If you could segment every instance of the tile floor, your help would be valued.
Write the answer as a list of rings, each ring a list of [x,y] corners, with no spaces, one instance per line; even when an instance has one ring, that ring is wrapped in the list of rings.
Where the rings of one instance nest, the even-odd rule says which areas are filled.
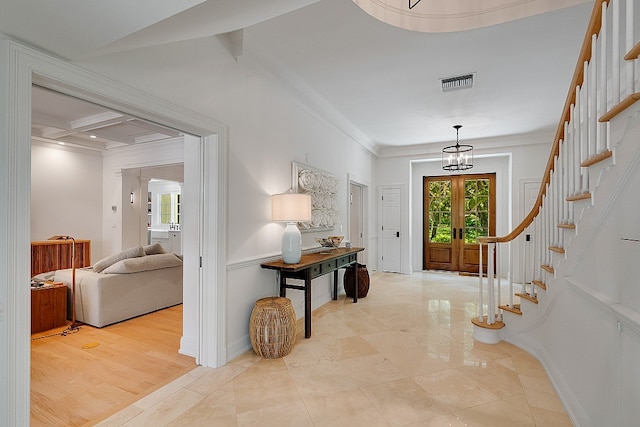
[[[304,339],[303,323],[299,321],[297,341],[291,353],[283,358],[271,360],[259,359],[251,350],[218,369],[198,368],[102,422],[100,426],[312,426],[572,426],[571,422],[540,363],[529,354],[510,344],[487,345],[473,341],[470,319],[476,314],[477,279],[446,273],[420,272],[409,276],[385,273],[372,273],[369,295],[355,304],[343,296],[337,301],[331,301],[313,312],[312,339]]]

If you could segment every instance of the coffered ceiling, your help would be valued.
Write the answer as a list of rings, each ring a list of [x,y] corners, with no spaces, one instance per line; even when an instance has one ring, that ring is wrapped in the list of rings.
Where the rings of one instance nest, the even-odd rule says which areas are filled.
[[[103,107],[46,89],[34,85],[32,92],[32,137],[37,140],[62,144],[67,144],[95,150],[102,150],[131,145],[164,140],[181,136],[180,132],[121,113],[109,110]]]

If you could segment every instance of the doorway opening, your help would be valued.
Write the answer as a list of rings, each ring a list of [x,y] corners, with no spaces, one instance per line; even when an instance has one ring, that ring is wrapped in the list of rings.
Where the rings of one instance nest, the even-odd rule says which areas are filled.
[[[495,234],[496,222],[496,173],[430,177],[423,177],[423,268],[471,273],[477,274],[479,270],[479,249],[477,238]],[[486,265],[486,254],[483,253],[483,265]]]
[[[7,405],[7,419],[18,425],[27,425],[29,421],[29,337],[30,332],[29,311],[29,288],[15,285],[28,280],[30,263],[29,190],[30,186],[31,94],[33,84],[73,96],[165,126],[195,135],[185,153],[185,162],[193,162],[194,195],[188,198],[198,204],[192,211],[196,217],[193,223],[198,225],[189,239],[193,257],[185,253],[185,262],[192,258],[198,275],[184,284],[192,289],[188,302],[185,298],[184,335],[181,345],[185,354],[195,356],[198,364],[211,367],[222,366],[226,361],[226,348],[224,340],[225,309],[225,266],[226,181],[227,130],[224,124],[87,71],[10,40],[5,40],[3,47],[9,61],[7,67],[12,72],[5,74],[8,91],[3,108],[7,124],[2,141],[6,144],[3,180],[8,187],[25,191],[6,191],[5,216],[8,220],[2,242],[8,257],[4,261],[6,278],[0,285],[11,303],[6,308],[6,319],[13,327],[6,330],[8,341],[16,344],[0,351],[7,362],[2,370],[6,380],[2,390],[11,390],[15,405]],[[202,286],[203,282],[210,283],[207,287]]]
[[[181,132],[54,91],[33,85],[32,89],[31,140],[31,201],[29,214],[31,240],[45,240],[51,235],[66,234],[87,240],[92,246],[90,265],[116,251],[150,244],[151,225],[167,236],[154,236],[165,250],[182,256],[181,234],[174,224],[181,225],[182,214],[180,200],[184,178],[184,163],[173,163],[185,157],[185,136]],[[70,364],[73,345],[69,336],[58,328],[31,337],[37,345],[32,344],[31,363],[31,420],[56,419],[61,425],[70,423],[73,418],[65,409],[55,405],[55,397],[38,393],[45,387],[53,387],[60,378],[42,373],[52,370],[45,355],[59,351],[58,365]],[[163,371],[153,381],[167,381],[173,378],[170,373],[182,373],[194,366],[194,359],[179,354],[180,341],[184,334],[183,310],[182,304],[142,315],[162,324],[163,333],[157,334],[149,347],[163,356]],[[134,344],[124,338],[146,328],[144,319],[136,317],[100,329],[84,324],[73,339],[97,340],[103,346],[91,355],[97,360],[102,359],[107,373],[113,360],[118,360],[119,369],[136,371],[135,359],[124,358],[120,347],[113,351],[105,336],[118,336],[132,348]],[[125,377],[104,375],[105,390],[114,390],[113,399],[122,399],[121,390],[128,387],[127,398],[145,391],[144,385],[132,386]],[[88,389],[84,399],[77,399],[76,410],[87,404],[83,413],[91,420],[102,417],[109,409],[108,405],[95,405],[96,396]],[[79,374],[86,380],[95,381],[97,370],[81,375],[82,370],[69,369],[64,374],[65,381]],[[160,203],[167,193],[175,203],[166,207]],[[150,197],[155,193],[158,209],[152,209]],[[80,386],[73,389],[69,396],[76,396],[84,390]],[[147,353],[139,359],[153,364]],[[168,212],[165,222],[158,211]],[[152,214],[159,219],[152,224]],[[123,300],[123,305],[137,303]]]

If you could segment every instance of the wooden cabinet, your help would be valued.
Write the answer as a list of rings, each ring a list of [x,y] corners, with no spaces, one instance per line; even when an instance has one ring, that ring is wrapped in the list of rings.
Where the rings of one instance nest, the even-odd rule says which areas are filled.
[[[182,254],[182,246],[181,231],[180,231],[173,230],[169,232],[169,237],[170,251],[173,253],[178,254]]]
[[[63,269],[72,268],[72,239],[61,239],[59,240],[53,240],[37,241],[31,242],[31,277],[41,273]],[[91,265],[91,240],[76,240],[75,249],[75,267],[79,268]]]
[[[38,288],[31,288],[31,334],[67,325],[66,324],[67,290],[66,285],[59,283]]]

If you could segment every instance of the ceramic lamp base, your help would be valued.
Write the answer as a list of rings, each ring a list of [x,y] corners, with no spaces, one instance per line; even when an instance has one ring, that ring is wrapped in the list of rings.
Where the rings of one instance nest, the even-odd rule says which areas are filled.
[[[295,264],[299,262],[301,258],[301,234],[295,222],[288,222],[284,232],[282,242],[282,248],[283,262],[286,264]]]

